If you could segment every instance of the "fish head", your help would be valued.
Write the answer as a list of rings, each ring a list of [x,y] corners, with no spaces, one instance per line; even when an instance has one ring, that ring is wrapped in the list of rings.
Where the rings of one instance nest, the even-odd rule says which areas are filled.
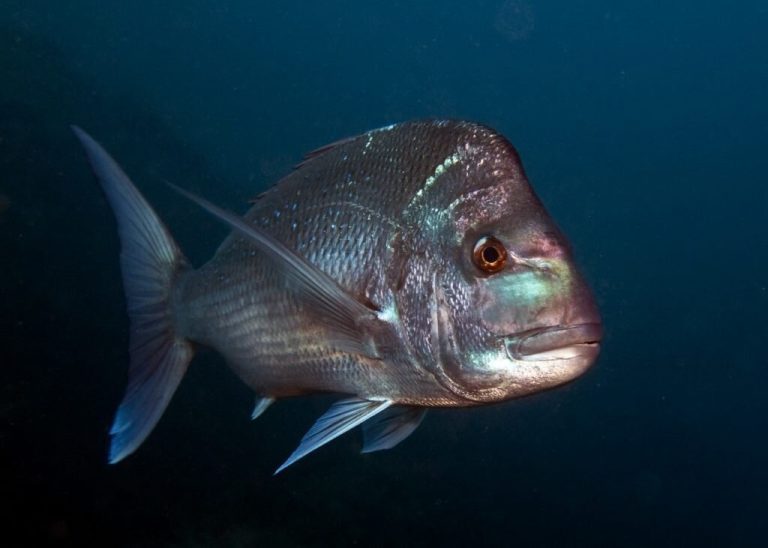
[[[592,294],[575,264],[571,253],[562,235],[551,226],[532,221],[525,227],[514,228],[497,223],[485,226],[480,232],[467,234],[463,251],[473,264],[466,266],[463,278],[454,277],[454,282],[466,284],[467,306],[448,307],[449,314],[444,318],[441,333],[452,333],[457,360],[442,359],[457,381],[482,399],[500,400],[533,393],[560,385],[576,378],[595,362],[600,349],[602,325]],[[467,273],[473,267],[477,272]],[[446,290],[438,288],[436,294]]]
[[[440,236],[434,239],[436,263],[431,269],[431,338],[437,376],[447,387],[467,400],[478,402],[498,401],[542,391],[576,379],[594,363],[599,353],[602,328],[600,316],[592,294],[577,266],[570,246],[530,186],[516,152],[507,142],[465,163],[453,176],[464,179],[444,208],[438,208],[444,220],[440,225]]]

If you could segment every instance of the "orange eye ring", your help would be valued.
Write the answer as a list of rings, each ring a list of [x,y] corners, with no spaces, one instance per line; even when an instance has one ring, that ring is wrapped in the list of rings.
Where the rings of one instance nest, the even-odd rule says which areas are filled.
[[[487,236],[479,239],[474,248],[473,253],[473,259],[476,266],[485,273],[491,274],[496,273],[503,269],[508,259],[508,254],[506,249],[502,243],[497,239],[491,236]]]

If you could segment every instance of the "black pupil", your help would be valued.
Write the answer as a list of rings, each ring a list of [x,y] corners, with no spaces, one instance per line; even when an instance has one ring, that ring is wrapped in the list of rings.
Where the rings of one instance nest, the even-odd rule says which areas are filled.
[[[494,246],[489,246],[482,250],[482,256],[485,262],[490,263],[494,263],[498,260],[500,256],[498,251]]]

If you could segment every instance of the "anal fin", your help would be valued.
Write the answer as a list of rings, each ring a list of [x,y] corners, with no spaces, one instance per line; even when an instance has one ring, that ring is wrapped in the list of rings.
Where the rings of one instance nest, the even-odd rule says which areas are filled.
[[[276,399],[268,396],[256,397],[255,405],[251,415],[251,420],[254,420],[261,416],[267,409]]]

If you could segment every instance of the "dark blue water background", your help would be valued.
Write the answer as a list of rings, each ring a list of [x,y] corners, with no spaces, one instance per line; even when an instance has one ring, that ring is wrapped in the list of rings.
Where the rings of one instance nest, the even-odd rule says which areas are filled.
[[[768,2],[655,2],[492,0],[468,2],[272,2],[179,0],[159,2],[0,0],[0,477],[5,510],[2,544],[56,543],[146,546],[501,545],[597,546],[763,545],[768,504],[768,325]],[[67,125],[76,122],[100,140],[124,165],[197,265],[208,259],[227,231],[166,187],[168,179],[235,210],[282,175],[311,148],[388,123],[422,117],[459,117],[487,123],[506,134],[519,149],[532,183],[574,245],[603,310],[607,334],[599,365],[572,385],[533,398],[480,409],[432,412],[417,433],[393,451],[360,456],[358,435],[346,435],[275,478],[270,475],[332,399],[325,397],[279,402],[254,424],[248,420],[253,397],[212,351],[198,356],[160,424],[137,453],[117,466],[106,465],[107,431],[127,378],[127,332],[114,221]]]

